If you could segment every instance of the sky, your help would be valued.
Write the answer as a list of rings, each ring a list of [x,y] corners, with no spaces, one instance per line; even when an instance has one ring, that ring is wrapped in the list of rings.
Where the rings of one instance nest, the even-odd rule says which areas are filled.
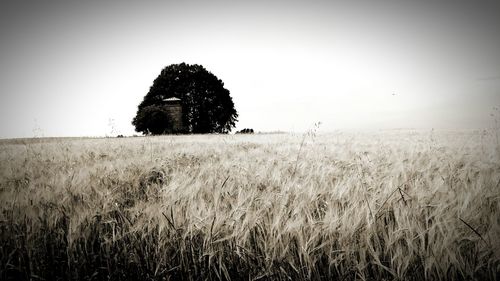
[[[494,126],[494,107],[500,106],[500,1],[388,1],[125,1],[83,1],[61,0],[29,1],[2,1],[0,12],[0,138],[30,137],[131,135],[135,133],[131,122],[141,101],[164,66],[183,62],[202,65],[224,82],[232,97],[239,115],[236,129],[252,128],[256,131],[306,131],[319,121],[321,131],[344,129],[394,129],[405,128],[428,129],[484,129]]]

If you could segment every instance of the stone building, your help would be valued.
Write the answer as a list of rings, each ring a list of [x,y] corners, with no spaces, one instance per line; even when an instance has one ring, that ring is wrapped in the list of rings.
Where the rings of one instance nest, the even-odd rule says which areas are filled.
[[[184,128],[183,124],[182,115],[182,109],[181,100],[175,97],[171,97],[163,100],[167,112],[169,116],[172,123],[172,133],[182,132]]]

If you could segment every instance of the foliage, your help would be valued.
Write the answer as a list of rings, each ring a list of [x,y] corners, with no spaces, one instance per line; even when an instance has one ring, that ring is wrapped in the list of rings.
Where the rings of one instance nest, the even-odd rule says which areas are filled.
[[[500,266],[500,208],[498,194],[500,178],[500,159],[494,132],[406,132],[321,134],[311,131],[306,136],[285,134],[263,135],[226,135],[109,139],[66,139],[0,140],[0,198],[0,280],[348,280],[495,280]]]
[[[141,132],[148,134],[152,134],[157,135],[172,132],[172,128],[171,121],[169,117],[168,113],[164,106],[152,104],[154,105],[145,106],[145,107],[138,111],[136,118],[134,120],[134,124],[136,127],[136,131]]]
[[[234,127],[237,120],[238,115],[231,97],[229,91],[224,87],[224,83],[213,74],[200,65],[195,64],[193,65],[182,63],[169,65],[163,69],[138,107],[137,114],[132,123],[136,127],[136,131],[146,133],[149,131],[154,134],[161,133],[169,129],[161,130],[161,124],[157,124],[153,122],[144,121],[143,118],[148,118],[142,113],[152,106],[161,106],[164,99],[174,97],[181,99],[181,103],[183,110],[182,119],[188,133],[227,133]],[[156,128],[152,130],[153,123]]]
[[[245,128],[241,130],[235,133],[239,134],[253,134],[254,132],[254,130],[250,128]]]

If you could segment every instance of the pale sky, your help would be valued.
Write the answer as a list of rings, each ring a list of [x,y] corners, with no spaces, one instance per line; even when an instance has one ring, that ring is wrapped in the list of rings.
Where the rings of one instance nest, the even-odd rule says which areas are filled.
[[[320,120],[322,131],[341,129],[442,128],[488,128],[494,124],[491,115],[494,106],[500,106],[500,1],[227,1],[34,1],[3,1],[0,8],[0,138],[43,136],[99,136],[134,133],[131,123],[138,106],[163,67],[175,63],[201,64],[224,82],[232,97],[239,115],[237,129],[252,128],[256,131],[304,131]]]

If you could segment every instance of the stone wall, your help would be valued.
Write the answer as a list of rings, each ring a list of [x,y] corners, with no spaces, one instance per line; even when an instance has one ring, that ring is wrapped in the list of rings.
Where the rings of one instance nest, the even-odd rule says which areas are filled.
[[[166,104],[165,107],[172,123],[172,131],[175,132],[179,132],[183,130],[182,113],[182,107],[180,103],[174,103],[172,104]]]

